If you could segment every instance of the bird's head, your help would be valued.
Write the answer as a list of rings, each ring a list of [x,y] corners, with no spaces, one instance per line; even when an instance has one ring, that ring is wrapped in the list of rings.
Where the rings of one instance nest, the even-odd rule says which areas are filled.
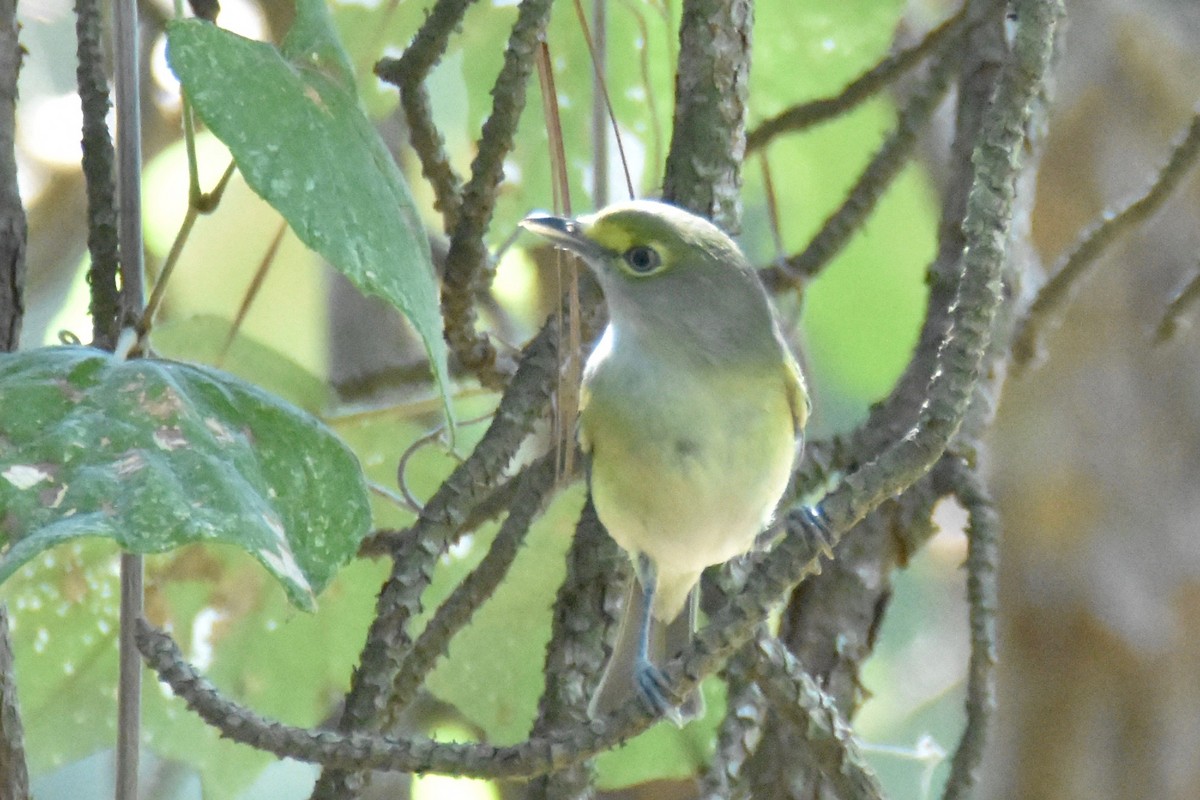
[[[611,322],[618,337],[633,336],[644,345],[663,346],[705,361],[752,358],[760,354],[776,357],[775,325],[763,287],[735,243],[710,221],[666,203],[642,200],[612,205],[592,214],[572,219],[542,214],[529,215],[521,225],[580,257],[597,276],[607,300]]]
[[[730,238],[708,220],[663,202],[643,200],[611,205],[596,213],[572,219],[536,213],[524,218],[523,227],[578,255],[592,268],[607,291],[618,290],[621,285],[645,285],[665,280],[691,280],[709,270],[725,271],[745,268],[745,259]]]

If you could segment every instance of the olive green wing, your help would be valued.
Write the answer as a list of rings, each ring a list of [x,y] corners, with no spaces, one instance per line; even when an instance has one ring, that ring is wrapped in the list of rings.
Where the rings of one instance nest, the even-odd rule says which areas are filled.
[[[801,441],[804,428],[811,410],[811,403],[803,376],[797,361],[790,352],[785,351],[784,370],[785,389],[792,416],[796,438]]]

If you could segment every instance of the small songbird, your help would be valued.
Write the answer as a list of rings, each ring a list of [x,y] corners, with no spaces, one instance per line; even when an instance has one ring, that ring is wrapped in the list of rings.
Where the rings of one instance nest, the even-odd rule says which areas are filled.
[[[809,402],[802,374],[783,338],[763,285],[734,242],[708,220],[662,202],[636,200],[573,219],[533,214],[521,225],[580,257],[594,272],[606,297],[610,322],[587,362],[583,378],[579,431],[581,446],[590,459],[590,489],[597,515],[613,539],[631,556],[640,591],[632,586],[615,648],[589,709],[593,717],[611,710],[636,691],[651,709],[681,724],[703,710],[698,691],[677,708],[668,700],[661,666],[687,645],[695,629],[701,571],[749,551],[772,519],[800,451]]]

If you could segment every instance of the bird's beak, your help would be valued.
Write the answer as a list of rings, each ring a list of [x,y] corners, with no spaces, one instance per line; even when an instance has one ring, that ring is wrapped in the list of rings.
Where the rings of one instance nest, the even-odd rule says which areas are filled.
[[[520,226],[547,239],[553,244],[576,254],[586,261],[599,261],[605,257],[607,251],[586,235],[586,227],[576,220],[536,212],[529,215],[520,222]]]

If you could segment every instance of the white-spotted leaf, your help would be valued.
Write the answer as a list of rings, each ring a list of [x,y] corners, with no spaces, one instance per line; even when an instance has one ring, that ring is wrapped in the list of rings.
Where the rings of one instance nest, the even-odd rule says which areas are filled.
[[[252,554],[281,582],[294,605],[308,609],[339,567],[352,557],[371,523],[364,478],[352,452],[317,419],[248,383],[212,368],[151,359],[119,361],[105,352],[83,347],[58,347],[0,356],[0,582],[41,551],[84,535],[109,538],[127,550],[140,553],[162,552],[197,541],[233,544]]]
[[[296,21],[281,50],[267,43],[247,39],[197,19],[177,20],[168,25],[168,61],[199,117],[230,150],[248,185],[283,215],[298,237],[367,294],[378,296],[403,312],[423,341],[449,416],[449,383],[436,281],[428,241],[404,177],[358,102],[350,62],[335,33],[324,0],[299,0]]]

